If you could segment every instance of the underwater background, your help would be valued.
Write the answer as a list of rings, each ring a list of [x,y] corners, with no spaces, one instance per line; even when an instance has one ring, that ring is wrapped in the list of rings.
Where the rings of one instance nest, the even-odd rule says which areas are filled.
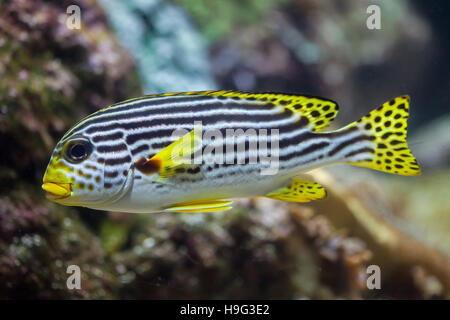
[[[110,0],[46,1],[0,0],[0,299],[327,299],[445,299],[450,297],[450,88],[450,3],[444,0],[426,1],[198,0]],[[411,95],[411,113],[408,129],[408,142],[424,173],[417,177],[396,176],[349,166],[338,166],[312,171],[311,175],[328,190],[328,199],[301,205],[260,198],[239,200],[232,211],[214,213],[128,214],[59,206],[47,200],[41,188],[42,177],[55,144],[76,121],[104,106],[143,94],[212,89],[227,89],[261,92],[268,91],[317,95],[336,100],[341,107],[334,129],[356,120],[384,102],[404,94]],[[72,30],[66,26],[67,8],[74,3],[81,8],[81,28]],[[78,265],[81,270],[81,289],[69,290],[66,285],[68,265]],[[381,29],[369,29],[366,25],[368,7],[373,4],[381,7]],[[381,289],[367,288],[369,265],[378,265],[381,271]]]

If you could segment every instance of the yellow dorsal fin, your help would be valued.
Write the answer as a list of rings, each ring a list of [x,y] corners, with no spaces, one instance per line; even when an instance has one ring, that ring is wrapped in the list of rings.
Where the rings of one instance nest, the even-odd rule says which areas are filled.
[[[204,201],[199,201],[184,203],[177,204],[171,207],[164,209],[164,211],[173,212],[210,212],[223,211],[231,209],[232,207],[228,205],[232,204],[232,201],[224,200],[208,200]]]
[[[326,198],[326,192],[324,188],[318,183],[312,182],[295,177],[289,185],[278,189],[265,195],[265,197],[280,200],[292,202],[308,202],[314,200],[320,200]]]
[[[339,107],[337,103],[329,99],[324,98],[298,94],[258,93],[248,93],[236,91],[202,91],[200,92],[188,92],[184,94],[208,95],[225,97],[229,97],[236,101],[240,99],[250,101],[255,101],[271,103],[290,109],[301,114],[299,120],[302,124],[310,127],[312,131],[320,131],[328,126],[334,119],[338,113]]]
[[[330,99],[315,96],[298,94],[268,93],[249,93],[237,91],[229,91],[224,90],[220,91],[202,91],[180,92],[147,95],[143,97],[130,99],[111,106],[112,107],[128,102],[134,101],[145,98],[153,98],[167,96],[197,95],[200,96],[214,96],[224,98],[231,98],[236,104],[241,100],[247,101],[250,106],[252,102],[269,103],[289,109],[296,113],[300,114],[298,122],[303,126],[307,126],[313,131],[317,132],[327,127],[334,119],[338,113],[339,107],[337,103]]]
[[[201,139],[201,129],[199,130],[194,129],[159,152],[150,159],[149,160],[141,159],[137,160],[135,164],[136,169],[146,174],[158,172],[159,176],[158,181],[163,181],[170,177],[175,175],[181,169],[193,166],[195,166],[194,162],[191,156],[202,146]]]

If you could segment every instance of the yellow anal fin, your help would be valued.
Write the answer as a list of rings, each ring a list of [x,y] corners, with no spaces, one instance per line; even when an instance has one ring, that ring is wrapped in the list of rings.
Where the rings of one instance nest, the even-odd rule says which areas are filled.
[[[228,205],[232,204],[232,201],[224,200],[212,200],[208,201],[200,201],[185,203],[178,204],[172,207],[164,209],[164,211],[171,212],[210,212],[223,211],[231,209],[232,207]]]
[[[186,169],[195,165],[191,156],[202,146],[201,137],[201,130],[198,131],[194,129],[159,152],[150,159],[149,160],[141,159],[137,160],[135,164],[136,169],[145,174],[150,174],[158,172],[159,176],[158,181],[162,182],[168,178],[173,176],[178,173],[184,172]]]
[[[232,207],[230,206],[226,206],[222,207],[215,208],[201,209],[183,209],[169,210],[165,210],[169,212],[189,213],[204,212],[204,213],[213,212],[224,211],[232,209]]]
[[[298,178],[293,178],[292,182],[288,186],[280,188],[265,195],[265,197],[280,200],[292,202],[308,202],[314,200],[320,200],[326,198],[326,192],[324,188],[319,183],[312,182]]]

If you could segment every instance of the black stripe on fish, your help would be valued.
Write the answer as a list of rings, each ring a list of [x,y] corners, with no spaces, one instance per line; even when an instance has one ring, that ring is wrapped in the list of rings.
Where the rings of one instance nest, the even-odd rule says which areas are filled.
[[[330,144],[331,143],[323,141],[325,142],[321,142],[313,144],[306,148],[300,151],[295,152],[282,156],[280,156],[279,160],[282,161],[287,161],[295,157],[300,157],[316,151],[325,148],[330,145]]]
[[[202,101],[207,99],[202,96],[197,98],[201,99],[192,99],[196,97],[167,96],[162,99],[151,97],[143,97],[131,100],[132,101],[126,101],[111,105],[110,107],[102,109],[90,115],[83,119],[68,132],[64,135],[66,137],[70,136],[82,129],[89,122],[93,121],[99,117],[105,115],[117,113],[123,110],[125,111],[130,110],[142,108],[146,106],[152,107],[160,105],[167,105],[172,103],[187,102],[186,106],[192,106],[192,104],[188,104],[189,102],[193,103]],[[214,102],[214,98],[208,97],[207,98]]]
[[[114,112],[106,115],[100,114],[95,114],[81,122],[80,124],[72,129],[69,135],[72,135],[91,125],[96,125],[100,123],[113,121],[128,120],[135,118],[142,117],[160,116],[163,119],[169,115],[184,114],[192,113],[191,117],[195,114],[216,109],[220,115],[220,109],[231,109],[236,108],[236,114],[239,114],[239,108],[244,111],[253,110],[259,110],[264,111],[271,110],[275,110],[276,106],[271,103],[263,104],[245,104],[231,103],[225,104],[221,102],[216,103],[206,104],[189,104],[177,106],[176,108],[170,108],[170,105],[162,109],[157,109],[147,108],[143,110],[133,110],[129,112],[123,113]],[[95,130],[90,128],[87,133],[95,132]]]
[[[118,152],[127,150],[127,148],[126,144],[122,143],[121,144],[111,145],[103,145],[97,146],[97,151],[100,153],[107,153]]]
[[[113,166],[122,164],[127,163],[131,163],[132,158],[128,155],[121,158],[113,158],[105,159],[105,160],[104,164],[107,166]]]
[[[348,140],[347,140],[343,142],[338,145],[328,153],[328,156],[333,156],[340,151],[346,147],[351,145],[360,141],[371,141],[375,140],[375,136],[361,135]]]
[[[170,139],[175,130],[173,129],[162,129],[158,130],[142,131],[140,132],[127,134],[126,141],[128,145],[132,145],[141,140],[149,140],[159,138],[167,138],[167,141],[160,141],[156,143],[164,147],[166,143],[174,142]],[[270,132],[271,128],[264,127],[264,124],[261,124],[261,127],[257,128],[249,127],[244,127],[240,126],[238,121],[231,123],[227,123],[228,125],[232,125],[232,127],[224,128],[217,128],[217,130],[220,130],[224,139],[227,135],[225,130],[241,130],[241,128],[244,132],[250,129],[268,129],[268,135],[270,138]],[[283,134],[296,131],[300,129],[298,124],[293,118],[293,122],[287,123],[279,127],[271,129],[278,129],[280,134]],[[195,124],[191,123],[187,123],[185,124],[181,124],[177,126],[180,129],[192,130]],[[205,124],[209,126],[213,124],[207,123]],[[291,130],[293,131],[286,131]]]
[[[220,114],[220,112],[216,114],[206,115],[198,114],[199,118],[195,118],[196,113],[188,116],[172,117],[168,118],[163,116],[159,118],[155,118],[147,120],[141,120],[130,122],[118,122],[103,126],[93,126],[86,130],[86,133],[90,134],[103,131],[107,131],[115,129],[122,129],[127,130],[147,128],[160,125],[172,125],[181,126],[192,123],[195,121],[202,121],[203,126],[204,125],[214,124],[222,121],[229,122],[237,121],[246,122],[241,120],[246,120],[244,115],[238,113],[234,114]],[[249,116],[251,121],[260,122],[264,122],[282,120],[289,118],[294,114],[290,109],[284,109],[283,112],[270,114],[257,114]],[[132,117],[128,118],[132,120]]]
[[[363,148],[361,148],[350,152],[344,155],[344,158],[348,158],[355,155],[363,153],[372,153],[376,152],[372,149],[367,147]]]
[[[137,147],[132,149],[131,152],[131,153],[133,156],[141,152],[149,150],[149,148],[150,148],[148,144],[143,144]]]
[[[103,115],[113,113],[119,111],[128,111],[141,108],[147,107],[154,107],[167,104],[190,103],[202,102],[206,100],[210,100],[212,101],[217,100],[212,96],[189,96],[173,95],[175,96],[155,97],[144,97],[133,99],[129,101],[125,101],[114,104],[109,107],[100,111],[95,115]]]
[[[123,132],[119,131],[111,134],[103,135],[99,135],[92,138],[93,141],[95,142],[108,141],[113,140],[117,140],[123,138]]]

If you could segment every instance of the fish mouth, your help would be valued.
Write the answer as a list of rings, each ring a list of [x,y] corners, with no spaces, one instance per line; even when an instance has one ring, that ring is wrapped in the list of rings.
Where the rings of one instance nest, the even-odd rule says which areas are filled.
[[[60,183],[50,182],[46,182],[42,184],[42,189],[46,191],[46,195],[47,199],[52,200],[58,200],[66,198],[70,196],[72,192],[70,183]]]

